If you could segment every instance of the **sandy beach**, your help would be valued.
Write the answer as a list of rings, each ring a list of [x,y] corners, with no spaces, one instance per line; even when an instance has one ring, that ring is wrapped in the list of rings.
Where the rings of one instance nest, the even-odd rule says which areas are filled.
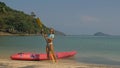
[[[56,63],[51,62],[53,61],[22,61],[16,60],[4,59],[0,59],[0,68],[120,68],[119,66],[115,66],[105,65],[98,64],[100,65],[96,64],[93,64],[79,63],[75,61],[69,60],[58,60],[58,62]]]

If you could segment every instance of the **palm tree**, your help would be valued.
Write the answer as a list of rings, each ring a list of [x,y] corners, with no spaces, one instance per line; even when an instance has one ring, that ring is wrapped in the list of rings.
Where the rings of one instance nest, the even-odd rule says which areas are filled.
[[[31,16],[34,17],[36,16],[34,12],[31,12]]]

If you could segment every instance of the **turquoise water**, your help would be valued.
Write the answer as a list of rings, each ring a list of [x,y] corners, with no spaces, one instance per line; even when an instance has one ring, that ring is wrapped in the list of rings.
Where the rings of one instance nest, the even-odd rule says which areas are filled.
[[[56,36],[54,42],[55,51],[57,52],[62,51],[70,51],[75,50],[77,51],[77,55],[71,60],[75,60],[80,62],[89,63],[103,64],[114,65],[120,65],[120,36],[111,36],[105,37],[101,36],[103,37],[91,36]],[[45,49],[46,43],[44,39],[42,38],[44,37],[38,36],[0,36],[0,58],[9,59],[9,56],[15,53],[22,52],[30,52],[41,53],[45,53]]]

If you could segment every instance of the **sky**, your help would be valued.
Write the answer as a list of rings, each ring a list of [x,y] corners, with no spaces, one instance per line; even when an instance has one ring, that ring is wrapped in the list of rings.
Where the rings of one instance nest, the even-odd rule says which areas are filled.
[[[35,12],[36,16],[40,18],[43,24],[44,24],[48,27],[51,27],[68,35],[92,35],[97,32],[101,32],[112,35],[120,35],[120,0],[0,0],[0,1],[5,3],[8,6],[14,9],[18,10],[23,11],[28,14],[31,14],[31,12]]]

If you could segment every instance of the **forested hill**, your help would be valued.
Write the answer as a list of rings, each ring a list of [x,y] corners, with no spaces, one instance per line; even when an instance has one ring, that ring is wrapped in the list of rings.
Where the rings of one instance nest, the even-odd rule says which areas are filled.
[[[0,2],[0,31],[5,32],[11,33],[14,34],[39,34],[41,30],[36,22],[36,20],[34,12],[31,12],[31,15],[27,14],[22,11],[20,11],[13,9],[8,6],[3,2]],[[43,27],[42,28],[46,30],[47,32],[49,28],[47,28],[43,23],[42,25]]]

